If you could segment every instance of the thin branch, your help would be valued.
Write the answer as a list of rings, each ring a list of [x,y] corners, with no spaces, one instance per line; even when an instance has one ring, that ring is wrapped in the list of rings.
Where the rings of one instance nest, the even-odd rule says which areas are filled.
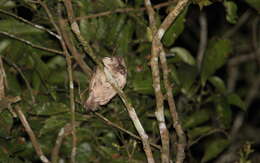
[[[53,49],[48,48],[34,44],[29,41],[18,37],[14,35],[7,32],[1,31],[0,30],[0,34],[7,36],[11,38],[22,42],[26,44],[31,46],[31,47],[35,48],[49,52],[57,54],[63,54],[63,52]]]
[[[234,27],[229,30],[224,34],[224,38],[227,38],[233,36],[239,29],[243,24],[247,22],[247,21],[250,17],[252,13],[251,12],[250,10],[247,10],[240,18]]]
[[[245,117],[245,112],[240,111],[236,116],[233,124],[231,129],[230,140],[234,142],[236,137],[237,137],[241,127],[243,125]],[[258,76],[253,82],[250,89],[249,89],[246,100],[245,99],[247,108],[249,108],[254,98],[257,96],[260,85],[260,76]],[[222,155],[215,161],[216,163],[231,162],[232,158],[234,161],[234,156],[236,155],[237,149],[241,146],[237,146],[237,145],[236,141],[228,150],[227,152],[226,152]]]
[[[160,48],[158,47],[154,47],[153,45],[152,50],[151,67],[152,71],[153,83],[153,87],[155,92],[156,102],[156,108],[155,115],[157,119],[158,122],[161,139],[162,145],[161,158],[161,162],[164,163],[169,163],[170,161],[170,157],[169,132],[165,123],[164,110],[164,98],[161,90],[160,77],[159,67],[158,58],[158,53],[155,52],[155,48]],[[155,17],[155,13],[152,7],[150,0],[145,0],[145,6],[146,6],[149,18],[150,26],[153,35],[157,32]],[[160,42],[160,46],[162,46],[161,44]]]
[[[60,36],[48,29],[40,25],[36,24],[33,23],[25,19],[14,14],[9,12],[2,9],[0,9],[0,13],[4,13],[3,14],[11,16],[18,20],[30,25],[40,30],[44,31],[57,38],[58,39],[60,39]]]
[[[61,127],[59,134],[58,132],[58,136],[55,142],[55,145],[53,149],[51,154],[52,162],[53,163],[58,163],[59,153],[60,148],[62,144],[64,138],[72,133],[72,128],[71,124],[66,124],[62,129]]]
[[[16,112],[25,129],[25,130],[29,136],[33,146],[38,156],[43,163],[50,163],[50,162],[47,158],[43,153],[39,143],[38,143],[37,139],[28,122],[20,107],[18,106],[16,106],[15,109]]]
[[[70,98],[71,119],[71,123],[72,133],[71,131],[72,137],[72,144],[71,159],[71,163],[75,163],[76,162],[75,157],[76,159],[76,153],[77,147],[76,149],[77,143],[76,131],[75,126],[75,108],[74,93],[74,89],[72,64],[71,57],[68,52],[64,39],[62,39],[61,43],[63,48],[65,52],[67,65],[67,69],[69,78]],[[60,35],[62,35],[62,30],[64,34],[65,32],[66,27],[64,21],[61,16],[61,7],[59,3],[58,13],[59,11],[59,21],[60,29],[58,30]]]
[[[5,89],[7,85],[6,77],[6,73],[5,72],[3,63],[2,58],[2,56],[0,56],[0,100],[5,97]]]
[[[199,18],[200,28],[200,39],[199,48],[197,54],[197,63],[199,71],[200,71],[201,66],[203,57],[204,55],[207,44],[207,38],[208,32],[207,25],[207,21],[205,13],[202,13]]]
[[[131,136],[136,139],[141,141],[142,139],[138,136],[128,130],[121,127],[119,125],[112,122],[108,119],[102,115],[96,112],[94,112],[95,116],[96,116],[102,120],[108,125],[118,129],[123,132]],[[160,146],[153,143],[150,143],[150,145],[159,150],[161,150],[161,147]]]
[[[236,83],[238,76],[239,72],[236,66],[237,66],[245,62],[253,60],[256,58],[255,53],[255,52],[248,54],[244,54],[234,57],[229,60],[227,69],[228,73],[228,78],[227,82],[228,87],[228,91],[231,92],[235,89]],[[257,53],[257,57],[260,57],[259,53],[258,55]],[[260,49],[259,47],[258,49]]]
[[[62,23],[61,12],[60,6],[58,6],[59,17],[59,21],[60,29],[58,26],[55,22],[53,17],[47,5],[41,0],[37,0],[37,1],[44,9],[47,14],[49,19],[56,30],[61,39],[59,40],[65,55],[67,64],[67,68],[69,79],[70,97],[70,103],[71,117],[72,135],[72,143],[71,162],[74,163],[75,163],[76,149],[77,144],[77,140],[75,128],[75,110],[74,93],[74,88],[73,77],[72,68],[71,57],[68,52],[66,45],[62,37],[62,33],[60,28],[65,28]]]
[[[24,74],[20,68],[14,63],[10,61],[5,58],[3,58],[5,61],[6,62],[15,68],[19,73],[23,79],[30,93],[32,99],[32,103],[35,104],[35,99],[32,88],[29,82],[26,78]]]
[[[67,47],[68,47],[69,50],[74,57],[76,61],[85,74],[89,77],[90,77],[92,73],[93,73],[91,68],[86,64],[84,60],[83,61],[84,56],[78,52],[73,43],[73,42],[70,37],[68,31],[66,31],[66,28],[61,28],[62,35]],[[68,25],[65,20],[61,20],[61,22],[59,23],[64,24],[61,26],[66,27]]]
[[[253,53],[245,54],[240,55],[232,58],[229,60],[229,64],[232,66],[236,66],[244,62],[251,61],[249,60],[254,60],[255,58],[255,56],[254,51]],[[260,57],[260,55],[257,56]],[[259,47],[258,49],[260,49]]]
[[[229,62],[227,68],[228,75],[227,84],[228,91],[231,92],[235,89],[237,78],[238,80],[238,75],[239,73],[237,67],[233,66],[231,62]]]
[[[189,150],[191,147],[192,146],[196,144],[202,139],[214,133],[218,133],[216,132],[223,133],[227,138],[228,136],[228,134],[224,131],[222,130],[224,129],[212,129],[214,130],[210,131],[207,133],[198,137],[198,138],[194,140],[190,143],[188,145]]]
[[[75,20],[79,21],[77,20],[88,19],[95,18],[103,16],[108,16],[112,14],[120,13],[137,12],[142,12],[146,10],[146,8],[144,7],[140,8],[127,8],[117,9],[110,11],[101,12],[96,14],[87,15],[87,16],[76,17]],[[157,9],[168,6],[174,3],[176,3],[176,1],[175,0],[171,0],[173,1],[165,2],[161,3],[154,6],[152,7],[155,9]]]
[[[259,46],[260,44],[259,45],[260,42],[257,41],[260,41],[260,40],[258,40],[259,32],[258,34],[259,30],[258,26],[259,20],[259,16],[258,16],[253,20],[252,27],[252,42],[255,53],[253,54],[255,54],[255,58],[258,70],[260,70],[260,60],[258,56],[260,55],[260,50]]]
[[[142,140],[143,146],[147,159],[149,163],[154,163],[154,160],[148,137],[136,113],[134,108],[128,99],[128,98],[124,92],[119,87],[117,83],[114,79],[112,75],[109,71],[106,71],[104,72],[109,83],[110,83],[117,92],[125,105],[128,111],[130,117]],[[83,46],[84,51],[90,55],[90,56],[96,63],[102,72],[103,71],[104,71],[104,67],[102,63],[99,60],[96,55],[95,55],[93,50],[87,41],[82,36],[80,32],[79,27],[76,21],[73,20],[73,22],[70,22],[72,31],[73,31],[77,38]],[[72,3],[69,1],[65,1],[65,4],[66,8],[69,7],[66,3]],[[73,11],[72,8],[70,8],[66,10],[68,11]],[[72,14],[67,14],[70,15],[74,15]]]
[[[155,56],[159,55],[164,55],[166,54],[160,49],[163,49],[164,48],[160,48],[161,44],[161,40],[163,36],[167,30],[177,17],[189,3],[189,0],[180,0],[175,7],[167,16],[162,23],[159,28],[153,39],[152,46],[152,55]],[[173,119],[173,124],[176,131],[178,137],[177,152],[176,163],[181,163],[184,161],[185,157],[186,137],[181,125],[179,121],[178,115],[175,104],[174,99],[172,94],[172,90],[171,85],[166,85],[166,87],[168,99],[169,108]],[[168,69],[164,70],[165,75],[166,77],[167,70]],[[162,59],[166,56],[160,56],[161,60]],[[160,51],[160,50],[161,50],[161,54]]]

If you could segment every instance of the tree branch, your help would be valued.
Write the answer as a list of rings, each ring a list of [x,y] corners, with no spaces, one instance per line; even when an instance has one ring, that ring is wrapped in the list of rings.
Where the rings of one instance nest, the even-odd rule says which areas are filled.
[[[43,163],[50,163],[50,162],[47,158],[43,153],[39,143],[38,142],[35,135],[30,126],[27,120],[20,107],[18,106],[16,106],[15,109],[16,112],[25,129],[25,130],[29,136],[33,146],[36,152],[36,153],[40,159]]]
[[[113,87],[117,92],[125,105],[128,111],[130,117],[142,140],[143,146],[147,159],[149,163],[154,163],[154,159],[153,156],[148,137],[136,113],[134,108],[128,99],[128,98],[124,92],[119,87],[117,83],[112,76],[109,71],[104,72],[108,81]],[[104,67],[103,65],[94,53],[93,49],[91,47],[87,41],[82,36],[80,32],[79,27],[77,23],[73,18],[73,11],[71,5],[71,1],[69,0],[65,0],[67,1],[64,1],[67,11],[71,25],[71,28],[77,38],[83,46],[84,51],[89,54],[92,59],[93,59],[100,69],[102,71],[104,71]]]

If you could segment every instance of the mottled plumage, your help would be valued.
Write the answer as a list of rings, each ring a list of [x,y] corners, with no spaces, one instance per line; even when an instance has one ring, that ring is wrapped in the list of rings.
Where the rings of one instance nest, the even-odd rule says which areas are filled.
[[[89,89],[90,91],[89,96],[86,102],[85,103],[85,107],[88,111],[89,110],[95,111],[98,106],[107,104],[117,93],[111,85],[107,80],[105,74],[98,68],[97,68],[94,73],[91,79]],[[127,71],[125,63],[122,57],[106,57],[102,59],[102,60],[104,64],[104,69],[108,70],[112,75],[117,82],[119,87],[123,89],[126,84]]]

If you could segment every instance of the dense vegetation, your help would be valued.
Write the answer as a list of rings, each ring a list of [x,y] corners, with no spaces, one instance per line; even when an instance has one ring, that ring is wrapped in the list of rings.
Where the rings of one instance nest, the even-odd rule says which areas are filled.
[[[52,162],[64,161],[81,163],[90,162],[145,162],[153,157],[156,162],[183,161],[182,150],[185,154],[185,162],[234,162],[247,163],[260,161],[259,152],[259,118],[260,52],[260,0],[193,0],[151,1],[153,8],[149,8],[148,0],[62,0],[0,0],[0,162],[42,162],[46,159]],[[99,60],[108,56],[122,56],[127,63],[127,84],[123,91],[114,87],[121,96],[116,96],[106,105],[102,106],[95,112],[86,112],[83,105],[88,96],[90,79],[97,66],[104,67]],[[166,30],[160,41],[156,40],[160,34],[160,29]],[[149,136],[149,147],[145,146],[145,134]],[[169,27],[162,28],[161,24],[170,22]],[[145,133],[136,125],[140,121]],[[138,115],[138,119],[134,118],[133,108]],[[75,21],[81,32],[76,31]],[[149,150],[152,150],[153,156],[149,156]],[[178,15],[168,16],[174,12]],[[176,18],[171,21],[165,18]],[[76,150],[75,158],[72,150]],[[175,101],[170,98],[172,93]]]

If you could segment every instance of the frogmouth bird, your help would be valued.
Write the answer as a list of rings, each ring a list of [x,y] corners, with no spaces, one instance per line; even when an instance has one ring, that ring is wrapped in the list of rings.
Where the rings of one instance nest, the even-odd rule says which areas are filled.
[[[91,79],[89,87],[89,96],[84,105],[87,111],[94,111],[96,110],[98,106],[107,104],[117,93],[116,91],[108,81],[104,73],[105,70],[110,72],[112,76],[115,80],[120,88],[122,89],[125,87],[126,83],[127,74],[127,70],[125,62],[123,58],[119,56],[115,56],[113,57],[105,57],[101,60],[104,64],[104,71],[103,71],[98,67],[96,68],[94,73]]]

